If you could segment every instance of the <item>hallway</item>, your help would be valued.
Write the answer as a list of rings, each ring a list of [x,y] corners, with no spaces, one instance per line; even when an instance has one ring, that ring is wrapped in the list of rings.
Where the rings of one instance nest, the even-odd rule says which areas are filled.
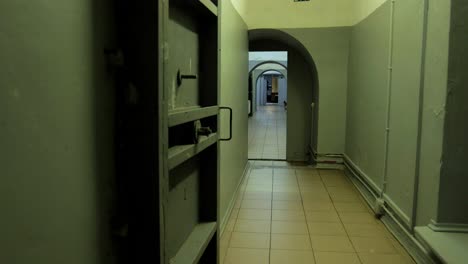
[[[4,62],[0,75],[0,208],[3,214],[0,220],[0,264],[124,264],[143,263],[182,264],[467,264],[468,255],[468,166],[468,103],[468,1],[392,0],[292,0],[288,1],[240,0],[91,1],[87,0],[51,1],[4,0],[0,2],[0,56]]]
[[[249,118],[248,125],[248,158],[251,159],[280,160],[286,160],[286,112],[283,106],[277,105],[267,105],[265,106],[258,106],[258,109],[253,116]]]
[[[288,167],[287,163],[275,162],[251,162],[251,169],[241,186],[241,190],[220,242],[220,256],[223,264],[281,264],[286,263],[303,264],[373,264],[414,263],[411,258],[380,221],[376,220],[352,184],[341,171],[325,170],[316,170],[310,167]],[[263,166],[259,164],[269,164],[269,166]]]

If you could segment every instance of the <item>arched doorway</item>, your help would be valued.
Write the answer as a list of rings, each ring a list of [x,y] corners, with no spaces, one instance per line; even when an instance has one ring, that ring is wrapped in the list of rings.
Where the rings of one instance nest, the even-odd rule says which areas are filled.
[[[319,99],[319,83],[318,72],[315,63],[307,49],[296,39],[283,31],[270,29],[257,29],[249,31],[249,51],[275,51],[280,50],[288,52],[288,63],[287,67],[288,71],[288,100],[288,104],[286,132],[287,136],[286,143],[287,148],[286,153],[286,159],[289,161],[313,161],[312,156],[317,147]]]
[[[287,70],[285,69],[280,70],[274,69],[258,69],[261,71],[252,73],[254,89],[253,93],[254,95],[254,104],[256,107],[265,105],[268,103],[275,103],[284,108],[287,104],[286,99],[287,101]],[[269,77],[276,77],[277,91],[276,96],[272,97],[268,92],[267,87],[265,84],[265,79],[273,79]]]
[[[261,75],[269,70],[276,71],[280,73],[287,79],[287,66],[281,62],[273,61],[264,61],[257,64],[251,66],[251,68],[249,71],[248,99],[249,101],[249,116],[252,116],[256,111],[259,104],[259,99],[257,91],[258,79]],[[282,96],[282,100],[279,100],[279,102],[282,106],[285,98],[287,98],[287,94]]]

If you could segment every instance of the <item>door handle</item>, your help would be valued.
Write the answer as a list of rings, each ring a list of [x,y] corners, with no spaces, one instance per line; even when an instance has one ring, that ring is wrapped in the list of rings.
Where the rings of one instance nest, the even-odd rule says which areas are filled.
[[[220,138],[219,141],[230,141],[232,138],[232,124],[233,116],[233,112],[232,108],[228,107],[219,107],[220,110],[228,110],[230,114],[229,121],[229,137],[227,138]]]

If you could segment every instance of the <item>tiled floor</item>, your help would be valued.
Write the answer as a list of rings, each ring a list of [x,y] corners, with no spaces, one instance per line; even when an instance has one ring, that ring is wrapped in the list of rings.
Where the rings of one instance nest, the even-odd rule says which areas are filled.
[[[248,155],[249,159],[265,159],[278,160],[276,159],[285,160],[286,158],[286,112],[283,106],[273,105],[269,105],[265,106],[259,106],[257,111],[253,116],[249,118],[249,144]]]
[[[371,212],[347,178],[339,171],[323,170],[319,171],[308,167],[282,167],[285,163],[267,161],[252,163],[252,168],[243,184],[235,207],[221,239],[220,251],[222,263],[227,264],[304,264],[383,264],[414,263],[407,253],[379,221],[374,218]]]

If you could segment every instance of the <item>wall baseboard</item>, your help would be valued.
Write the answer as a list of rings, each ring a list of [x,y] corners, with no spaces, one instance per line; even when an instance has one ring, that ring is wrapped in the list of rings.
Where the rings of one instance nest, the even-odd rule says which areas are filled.
[[[436,232],[441,232],[460,233],[468,233],[468,224],[464,224],[444,223],[439,223],[434,220],[431,220],[431,223],[427,226],[431,229]]]
[[[343,170],[344,168],[344,159],[342,154],[329,154],[317,153],[315,149],[310,148],[311,155],[314,163],[316,164],[316,168],[319,169],[338,169]]]
[[[426,247],[408,230],[406,223],[391,213],[394,211],[385,209],[385,212],[381,218],[381,221],[399,242],[408,252],[418,264],[434,264],[439,263]],[[348,177],[372,210],[376,213],[375,209],[375,205],[377,202],[378,196],[372,182],[370,183],[367,176],[360,173],[361,171],[354,163],[350,162],[349,157],[345,156],[345,173]]]
[[[236,189],[229,205],[228,209],[226,213],[222,218],[219,229],[220,229],[220,233],[219,236],[221,237],[223,234],[225,230],[228,221],[233,210],[242,184],[246,178],[246,176],[249,171],[251,167],[251,165],[249,161],[247,161],[246,165],[243,172],[242,176],[237,185]]]

